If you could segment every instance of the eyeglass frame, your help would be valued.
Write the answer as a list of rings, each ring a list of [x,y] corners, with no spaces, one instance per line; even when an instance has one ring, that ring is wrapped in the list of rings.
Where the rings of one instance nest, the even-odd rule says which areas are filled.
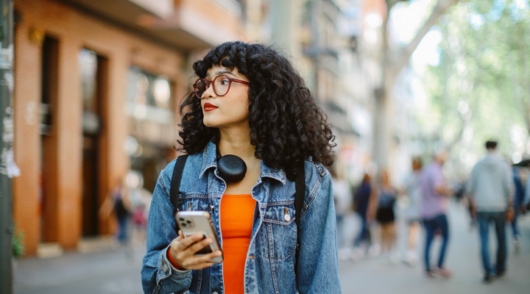
[[[248,87],[250,84],[250,82],[245,81],[233,78],[228,77],[230,76],[224,75],[219,75],[211,81],[204,79],[206,78],[199,79],[193,84],[194,94],[195,97],[202,100],[203,98],[198,96],[196,89],[196,84],[200,81],[204,81],[206,84],[205,90],[204,90],[203,94],[209,87],[213,85],[213,90],[217,97],[222,97],[227,95],[231,87],[232,82],[235,82],[247,85]],[[215,87],[215,80],[221,77],[226,77],[229,81],[229,83],[228,88],[225,94],[221,95],[217,94]]]

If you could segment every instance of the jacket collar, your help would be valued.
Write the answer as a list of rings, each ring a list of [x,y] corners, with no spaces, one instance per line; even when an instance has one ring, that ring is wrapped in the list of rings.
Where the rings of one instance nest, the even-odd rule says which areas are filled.
[[[207,145],[202,154],[203,158],[201,172],[200,170],[199,178],[202,178],[208,169],[213,168],[217,168],[217,163],[216,144],[210,141]],[[265,165],[263,161],[261,161],[261,171],[260,178],[270,178],[278,181],[285,185],[286,182],[286,175],[284,171],[280,169],[273,169]]]

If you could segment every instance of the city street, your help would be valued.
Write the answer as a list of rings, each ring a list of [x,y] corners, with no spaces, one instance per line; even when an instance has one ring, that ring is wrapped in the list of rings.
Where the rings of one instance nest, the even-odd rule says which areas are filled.
[[[516,255],[513,251],[511,228],[507,227],[508,243],[508,267],[506,276],[487,285],[482,283],[483,274],[479,254],[479,239],[477,229],[471,230],[466,210],[462,207],[453,205],[449,213],[450,231],[450,238],[448,250],[446,257],[446,265],[453,273],[453,277],[448,280],[441,278],[429,279],[424,274],[421,262],[414,267],[410,267],[403,263],[394,263],[388,258],[377,257],[369,259],[356,261],[340,261],[339,268],[343,293],[428,293],[432,294],[443,293],[464,293],[468,294],[479,293],[483,294],[492,293],[502,293],[506,294],[529,293],[530,289],[530,215],[519,221],[523,237],[520,253]],[[437,239],[431,249],[431,262],[438,258],[439,243]],[[490,252],[496,249],[493,230],[490,232]],[[423,241],[420,237],[418,250],[422,250]]]
[[[449,216],[451,224],[451,237],[446,266],[454,272],[454,277],[448,281],[440,278],[429,279],[424,276],[420,265],[410,267],[402,263],[392,263],[388,258],[376,257],[354,261],[346,260],[339,263],[343,293],[482,293],[502,293],[507,294],[528,293],[530,286],[530,217],[523,218],[520,223],[523,234],[523,245],[519,254],[514,255],[510,233],[508,271],[505,277],[488,285],[481,283],[482,275],[478,251],[478,238],[476,230],[470,231],[465,209],[454,205]],[[140,272],[143,250],[122,250],[116,249],[102,252],[86,253],[67,253],[60,257],[44,259],[31,258],[22,260],[17,263],[15,273],[15,294],[33,293],[52,294],[75,293],[83,294],[88,293],[108,294],[117,293],[142,293],[140,282]],[[438,252],[437,242],[432,253]],[[354,219],[350,224],[355,225]]]

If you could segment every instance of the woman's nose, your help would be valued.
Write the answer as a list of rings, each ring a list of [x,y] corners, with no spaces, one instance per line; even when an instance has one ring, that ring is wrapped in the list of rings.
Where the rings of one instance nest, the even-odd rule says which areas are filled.
[[[201,97],[201,99],[215,97],[215,92],[213,90],[213,84],[211,84],[207,86],[205,91],[203,93]]]

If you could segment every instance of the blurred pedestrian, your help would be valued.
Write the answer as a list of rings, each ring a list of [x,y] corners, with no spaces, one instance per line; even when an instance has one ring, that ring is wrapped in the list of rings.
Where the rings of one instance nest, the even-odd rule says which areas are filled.
[[[394,247],[396,238],[395,219],[394,207],[398,193],[396,188],[391,185],[387,171],[382,171],[380,175],[381,183],[377,190],[377,205],[376,220],[380,226],[381,234],[381,252],[384,254],[391,254]]]
[[[138,171],[130,170],[127,176],[127,184],[129,191],[130,198],[132,206],[131,210],[131,217],[134,230],[132,232],[131,238],[134,244],[141,245],[145,244],[147,225],[149,207],[152,197],[151,193],[143,187],[144,180],[143,179],[143,175]]]
[[[348,211],[349,203],[349,199],[351,194],[350,187],[347,181],[344,180],[340,174],[336,171],[337,167],[335,166],[330,169],[332,178],[333,187],[333,191],[336,214],[337,228],[337,242],[339,248],[343,247],[344,233],[344,227],[343,225],[345,216]]]
[[[514,194],[513,207],[514,213],[513,218],[511,222],[512,234],[513,234],[514,250],[515,253],[519,253],[520,248],[521,244],[521,236],[518,224],[518,217],[524,209],[523,207],[524,203],[525,194],[525,190],[521,180],[519,171],[517,167],[512,167],[512,173],[514,188]]]
[[[123,245],[127,244],[129,239],[128,232],[128,225],[130,218],[132,210],[132,203],[130,197],[130,192],[126,184],[126,179],[123,177],[108,196],[102,205],[99,211],[100,218],[106,219],[114,210],[114,212],[118,225],[117,239],[119,243]]]
[[[484,272],[484,282],[488,283],[491,282],[494,276],[500,277],[504,275],[506,270],[506,260],[507,252],[505,227],[506,221],[510,221],[513,217],[512,194],[512,182],[508,166],[496,152],[497,142],[493,141],[487,141],[485,145],[488,154],[473,167],[467,188],[467,192],[471,200],[473,211],[476,215],[479,227],[479,231],[481,244],[481,253]],[[497,246],[496,263],[493,267],[490,262],[489,237],[490,223],[494,223],[497,239]]]
[[[447,206],[447,198],[451,196],[452,192],[448,187],[442,171],[442,167],[447,158],[447,154],[441,150],[435,152],[432,163],[425,168],[422,173],[420,179],[422,202],[420,211],[426,233],[425,243],[424,258],[425,271],[428,277],[434,277],[437,275],[447,278],[451,278],[451,273],[444,265],[449,238],[449,226],[446,214]],[[430,260],[430,249],[436,234],[442,237],[442,242],[436,268],[431,267]]]
[[[422,163],[421,158],[417,157],[412,159],[412,172],[405,181],[405,186],[404,184],[407,205],[403,215],[408,228],[407,248],[403,256],[403,261],[409,265],[413,265],[417,259],[417,255],[416,251],[417,247],[417,243],[420,227],[421,215],[420,217],[421,193],[421,177]]]
[[[527,178],[525,188],[525,195],[523,200],[523,204],[521,208],[521,213],[524,214],[528,211],[530,210],[530,173],[527,173]],[[527,167],[530,168],[530,164],[529,163]]]
[[[366,172],[361,183],[356,190],[354,196],[353,201],[354,205],[354,209],[361,221],[361,227],[359,232],[357,236],[354,241],[354,247],[360,247],[362,243],[365,243],[366,251],[368,251],[370,247],[371,243],[371,236],[369,228],[369,208],[371,200],[374,196],[375,191],[372,186],[371,181],[371,176]]]

